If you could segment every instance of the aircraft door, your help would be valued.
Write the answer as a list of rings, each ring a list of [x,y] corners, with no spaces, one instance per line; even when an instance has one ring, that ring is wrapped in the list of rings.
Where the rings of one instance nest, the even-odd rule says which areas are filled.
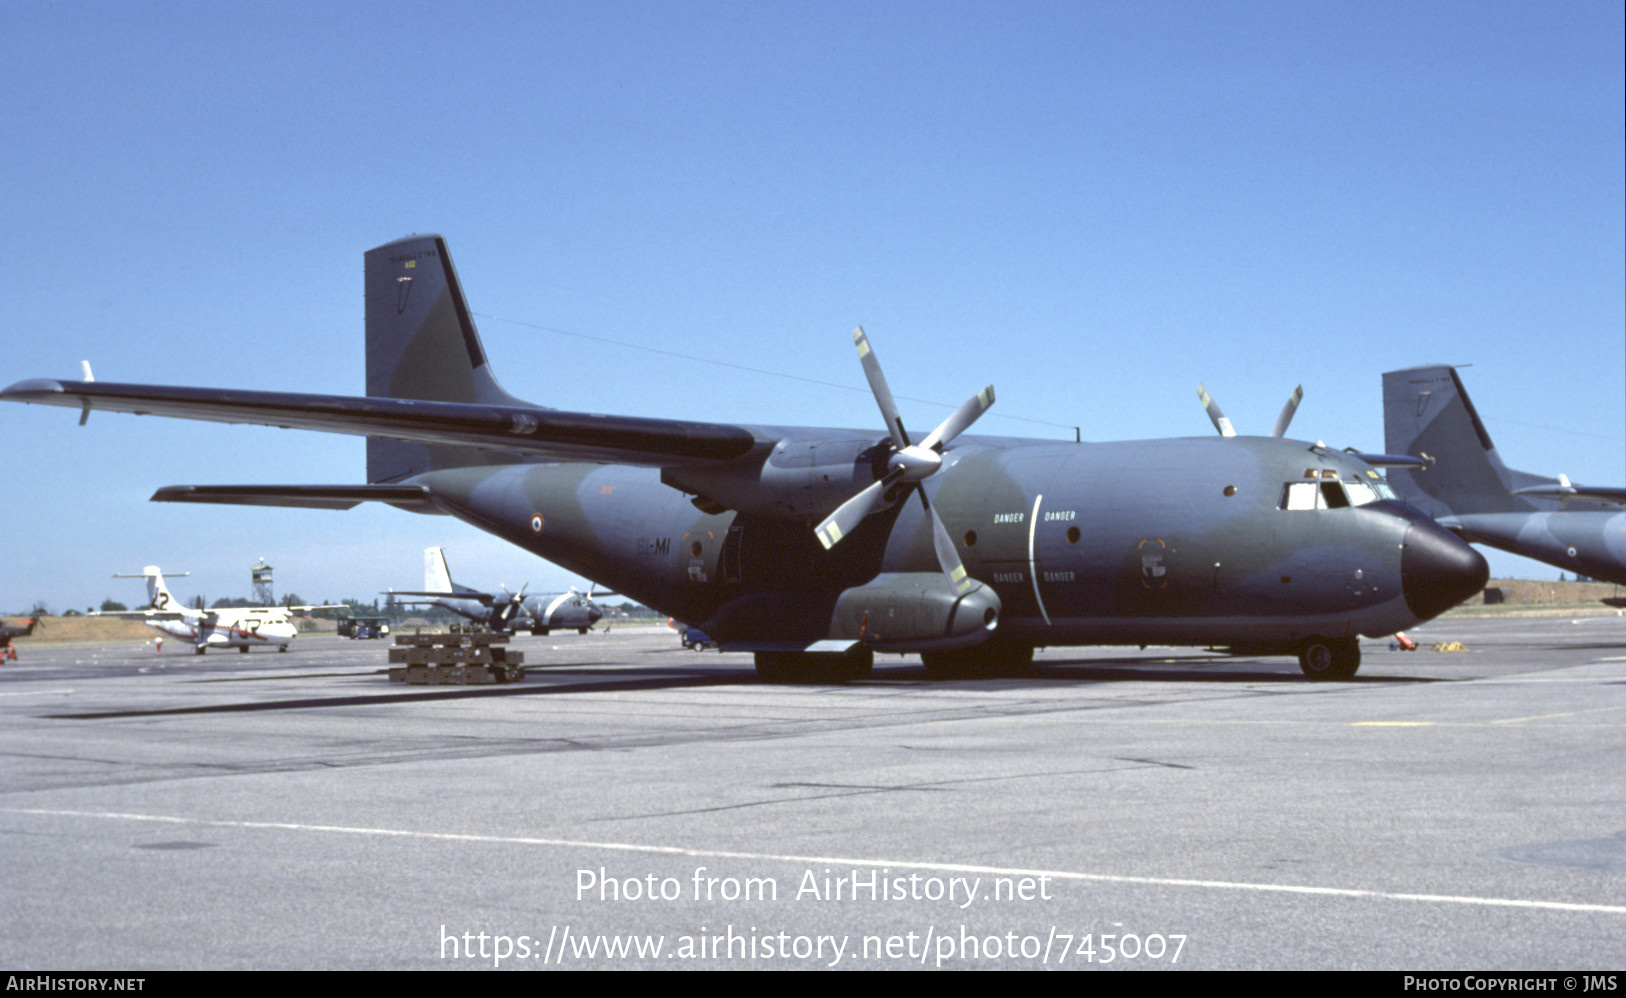
[[[735,524],[729,527],[724,540],[721,558],[721,580],[725,585],[736,586],[742,581],[742,559],[743,525]]]

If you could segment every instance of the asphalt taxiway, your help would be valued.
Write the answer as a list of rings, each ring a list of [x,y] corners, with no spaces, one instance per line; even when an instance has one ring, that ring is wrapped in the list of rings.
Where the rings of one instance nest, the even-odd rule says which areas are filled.
[[[1042,652],[1030,677],[931,683],[913,658],[879,659],[873,679],[841,687],[760,684],[746,656],[685,651],[665,628],[519,639],[530,671],[524,683],[497,687],[406,687],[385,681],[383,643],[302,637],[286,655],[18,643],[23,658],[0,669],[0,962],[12,969],[319,968],[655,968],[1618,969],[1626,950],[1626,618],[1443,619],[1413,633],[1425,650],[1403,654],[1370,640],[1354,682],[1309,684],[1289,658],[1232,658],[1178,649],[1058,649]],[[1460,654],[1426,650],[1441,641],[1462,642]]]

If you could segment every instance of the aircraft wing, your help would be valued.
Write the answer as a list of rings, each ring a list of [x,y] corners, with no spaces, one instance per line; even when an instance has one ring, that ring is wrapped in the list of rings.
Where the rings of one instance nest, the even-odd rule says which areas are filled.
[[[30,378],[0,390],[1,400],[93,410],[101,410],[391,438],[413,442],[464,445],[567,461],[599,461],[660,467],[679,464],[727,462],[747,455],[759,442],[751,430],[732,425],[577,413],[541,408],[380,398]],[[230,498],[190,499],[194,501],[241,502]]]
[[[116,617],[137,617],[149,620],[172,620],[183,619],[186,615],[178,611],[164,611],[149,609],[139,609],[123,611],[92,611],[87,615],[97,617],[103,616]]]
[[[493,603],[497,597],[493,594],[475,591],[450,592],[414,591],[390,590],[385,595],[398,596],[409,596],[441,599],[474,600],[486,605]]]

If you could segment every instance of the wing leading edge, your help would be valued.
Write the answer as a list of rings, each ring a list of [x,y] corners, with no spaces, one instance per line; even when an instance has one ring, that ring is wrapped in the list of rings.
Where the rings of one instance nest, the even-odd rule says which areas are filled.
[[[747,456],[760,441],[749,429],[731,425],[568,412],[546,408],[224,389],[33,379],[15,383],[0,392],[0,400],[119,412],[379,437],[423,443],[453,444],[566,461],[597,461],[660,467],[692,463],[725,463]],[[412,501],[367,495],[354,500]],[[188,501],[231,502],[235,500],[194,498]]]

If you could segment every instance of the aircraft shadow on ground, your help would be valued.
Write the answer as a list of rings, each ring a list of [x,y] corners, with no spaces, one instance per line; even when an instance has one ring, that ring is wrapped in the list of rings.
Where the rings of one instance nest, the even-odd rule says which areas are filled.
[[[752,672],[736,667],[719,668],[707,666],[694,669],[661,669],[660,674],[608,679],[599,672],[584,680],[474,688],[458,687],[406,692],[385,692],[344,696],[311,697],[138,710],[107,711],[40,715],[45,719],[86,720],[297,710],[523,696],[583,694],[727,686],[768,685]],[[1214,659],[1203,659],[1147,665],[1143,659],[1091,660],[1049,660],[1022,674],[1004,677],[928,679],[920,667],[911,663],[877,666],[873,679],[887,682],[916,681],[929,686],[981,686],[996,682],[1006,689],[1024,684],[1037,686],[1065,682],[1147,682],[1201,684],[1228,683],[1267,683],[1300,684],[1308,682],[1299,673],[1244,667],[1242,663],[1215,668]],[[1435,678],[1402,676],[1357,676],[1346,684],[1413,684],[1449,681]],[[561,678],[573,669],[549,669],[550,677]]]

